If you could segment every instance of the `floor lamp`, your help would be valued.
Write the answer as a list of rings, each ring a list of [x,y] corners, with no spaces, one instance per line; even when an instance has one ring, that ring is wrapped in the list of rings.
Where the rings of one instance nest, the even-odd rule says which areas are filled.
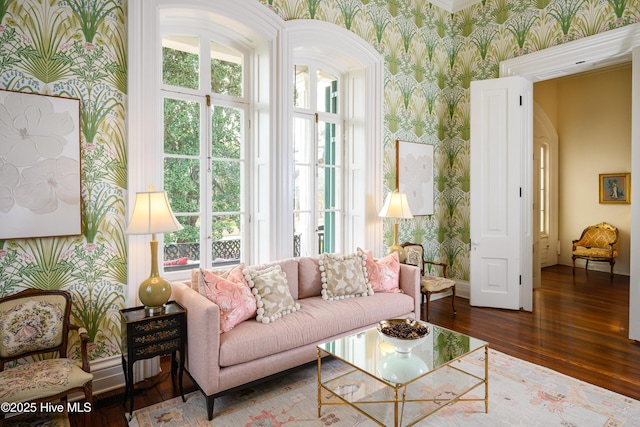
[[[155,191],[137,192],[133,213],[125,234],[152,234],[150,243],[151,253],[151,275],[140,284],[138,293],[140,301],[144,304],[146,315],[154,315],[164,313],[164,305],[169,299],[171,295],[171,286],[169,282],[160,276],[158,268],[158,242],[156,238],[156,233],[161,233],[175,231],[182,229],[182,225],[178,222],[171,209],[166,193],[162,191]]]
[[[403,247],[399,246],[398,241],[398,234],[399,220],[413,218],[413,216],[410,210],[406,195],[405,193],[400,193],[397,189],[394,191],[389,193],[386,198],[383,206],[379,213],[380,217],[392,218],[395,219],[394,228],[394,239],[392,247],[390,246],[387,253],[398,252],[398,257],[400,262],[404,262],[406,258],[406,254]]]

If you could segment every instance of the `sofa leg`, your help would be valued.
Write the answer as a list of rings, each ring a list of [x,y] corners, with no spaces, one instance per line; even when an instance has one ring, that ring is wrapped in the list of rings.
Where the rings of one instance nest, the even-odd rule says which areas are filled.
[[[207,413],[208,419],[210,422],[213,418],[214,401],[214,397],[212,396],[206,396],[207,406]]]

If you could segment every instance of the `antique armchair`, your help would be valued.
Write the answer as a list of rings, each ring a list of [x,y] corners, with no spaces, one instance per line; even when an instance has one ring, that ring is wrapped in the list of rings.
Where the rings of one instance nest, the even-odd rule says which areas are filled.
[[[580,238],[572,241],[572,250],[573,272],[575,275],[575,260],[579,258],[586,260],[585,270],[588,269],[588,265],[589,261],[609,262],[611,271],[611,277],[613,277],[613,270],[618,254],[617,246],[618,244],[619,233],[617,228],[605,222],[596,225],[590,226],[584,229]]]
[[[70,317],[72,301],[69,293],[61,290],[44,291],[33,289],[26,290],[0,299],[0,401],[8,403],[33,403],[38,410],[42,402],[62,400],[66,407],[67,395],[78,392],[84,393],[84,399],[92,405],[92,382],[93,376],[90,372],[87,350],[88,336],[86,330],[70,323]],[[68,338],[69,330],[77,330],[80,336],[81,366],[74,360],[67,358]],[[0,420],[5,415],[4,410],[0,415]]]
[[[431,294],[445,292],[451,289],[452,293],[452,305],[453,313],[456,314],[455,304],[456,284],[454,280],[448,279],[446,274],[447,264],[433,261],[429,261],[424,258],[424,250],[422,245],[416,243],[406,242],[400,245],[405,249],[406,257],[405,263],[418,266],[421,271],[421,292],[423,296],[423,302],[426,300],[427,313],[426,320],[429,321],[430,311],[430,300]],[[442,276],[438,276],[430,275],[430,265],[435,266],[436,271],[439,267],[442,272]]]

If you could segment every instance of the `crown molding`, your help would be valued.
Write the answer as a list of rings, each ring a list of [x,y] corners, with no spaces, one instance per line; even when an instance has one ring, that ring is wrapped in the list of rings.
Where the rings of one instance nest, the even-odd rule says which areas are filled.
[[[481,2],[481,0],[427,0],[432,4],[445,10],[451,13],[455,13],[461,10],[473,5]]]

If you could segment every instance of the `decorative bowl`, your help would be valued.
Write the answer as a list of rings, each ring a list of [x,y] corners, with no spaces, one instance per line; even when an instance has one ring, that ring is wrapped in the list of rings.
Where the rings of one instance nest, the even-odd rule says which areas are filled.
[[[378,333],[383,341],[394,347],[395,351],[399,353],[409,353],[411,349],[423,343],[426,339],[430,331],[428,324],[419,320],[413,319],[387,319],[379,322],[377,326]]]

